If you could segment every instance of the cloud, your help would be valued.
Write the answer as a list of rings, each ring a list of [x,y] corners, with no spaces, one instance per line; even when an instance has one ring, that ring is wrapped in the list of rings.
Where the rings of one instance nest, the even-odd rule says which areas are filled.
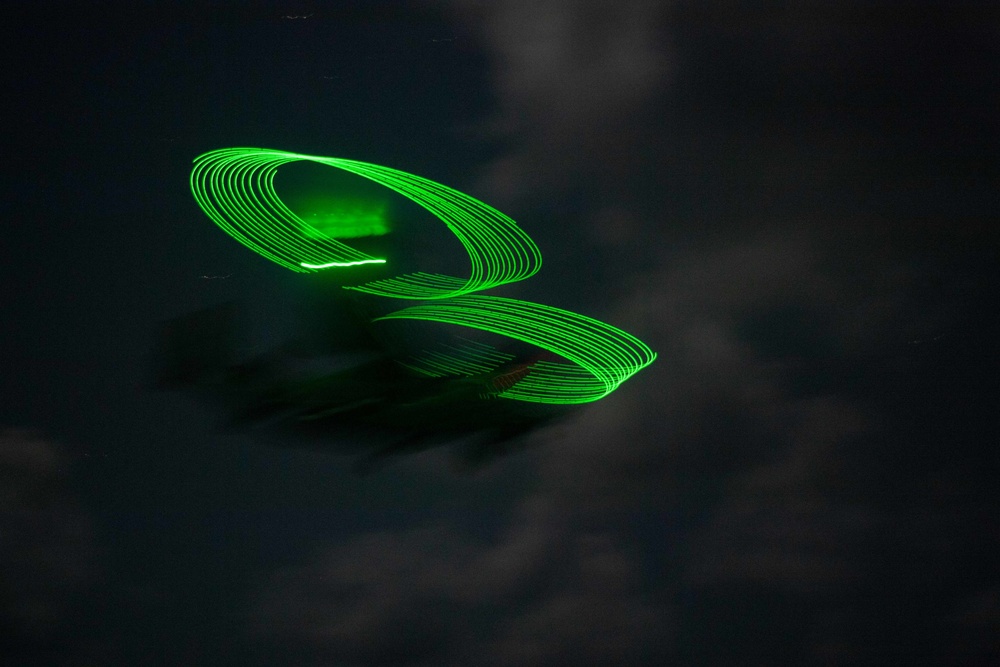
[[[554,431],[559,437],[545,449],[553,453],[544,477],[580,504],[631,504],[642,496],[655,503],[687,484],[677,470],[728,478],[736,470],[762,465],[801,443],[803,447],[817,448],[821,440],[853,438],[864,419],[856,405],[829,388],[830,395],[803,396],[795,381],[818,363],[847,363],[881,345],[884,329],[908,321],[898,305],[909,275],[892,267],[891,261],[859,253],[850,269],[839,266],[843,238],[831,239],[828,231],[807,221],[798,229],[777,226],[674,254],[669,264],[635,277],[633,290],[606,319],[638,333],[660,354],[656,362],[616,393],[590,407],[571,425]],[[840,232],[846,238],[865,233],[853,226]]]
[[[318,550],[307,563],[278,571],[259,592],[254,609],[258,636],[279,645],[307,646],[325,659],[373,664],[519,664],[530,665],[563,664],[568,655],[582,665],[620,662],[660,644],[668,621],[664,611],[642,599],[636,563],[611,534],[569,532],[562,514],[539,496],[530,496],[521,504],[504,534],[490,542],[477,541],[446,526],[364,534],[346,543]]]
[[[978,656],[1000,656],[1000,585],[988,589],[976,592],[959,602],[955,614],[950,619],[957,637],[959,647],[954,654],[966,660]]]
[[[711,520],[692,536],[689,581],[695,586],[750,582],[794,594],[815,593],[854,583],[861,575],[858,544],[882,524],[882,514],[866,503],[835,500],[825,489],[837,488],[839,467],[846,454],[845,444],[865,430],[865,420],[858,408],[827,396],[799,401],[790,400],[786,414],[790,425],[775,461],[760,464],[730,478],[725,498],[718,506]]]
[[[377,662],[535,664],[641,663],[685,654],[720,660],[752,649],[751,636],[788,624],[785,642],[763,647],[761,655],[794,647],[804,659],[852,659],[866,655],[852,617],[885,620],[857,596],[874,595],[874,581],[892,582],[893,595],[916,600],[931,588],[921,577],[932,570],[958,576],[945,560],[949,544],[967,544],[969,526],[930,500],[909,510],[890,507],[875,479],[894,472],[884,460],[888,430],[894,422],[872,398],[865,379],[854,375],[873,359],[898,364],[912,356],[911,333],[950,320],[948,306],[923,307],[918,274],[900,251],[876,242],[881,228],[806,218],[800,225],[778,224],[689,247],[635,280],[631,292],[606,319],[641,334],[661,357],[618,391],[567,420],[533,435],[542,446],[529,449],[518,465],[537,465],[538,486],[515,501],[504,530],[491,540],[477,539],[444,522],[396,532],[374,532],[322,549],[270,578],[255,598],[258,636],[280,645],[307,646],[330,659]],[[871,553],[881,549],[913,558],[918,567],[876,574]],[[941,629],[949,621],[913,612],[907,619]],[[717,622],[742,627],[745,634],[722,635]],[[650,553],[672,564],[666,569],[648,562]],[[730,619],[745,603],[763,606]]]
[[[930,608],[961,578],[949,556],[970,551],[972,523],[961,519],[961,501],[939,509],[916,474],[901,480],[896,465],[924,466],[906,446],[915,389],[889,373],[915,363],[914,340],[931,340],[967,306],[926,292],[928,265],[961,234],[865,215],[830,212],[857,182],[891,176],[873,168],[865,127],[812,127],[813,115],[801,113],[804,125],[753,138],[739,126],[723,141],[710,138],[721,122],[690,123],[692,164],[678,167],[686,156],[668,155],[629,166],[629,179],[618,179],[641,133],[671,134],[639,120],[682,72],[675,72],[676,3],[566,3],[458,3],[465,18],[483,32],[492,57],[499,108],[490,129],[510,139],[509,150],[489,166],[486,188],[514,198],[532,186],[557,195],[574,178],[598,190],[649,172],[655,189],[670,175],[699,176],[723,186],[712,202],[733,199],[722,221],[654,214],[663,193],[647,191],[642,202],[607,201],[577,229],[601,249],[632,250],[644,245],[646,262],[614,274],[621,298],[611,312],[593,313],[638,335],[660,354],[657,361],[610,396],[535,437],[545,442],[524,461],[538,467],[538,487],[515,501],[504,532],[485,542],[446,525],[371,534],[323,549],[272,578],[257,597],[259,633],[287,643],[305,642],[342,659],[384,661],[413,645],[412,662],[533,664],[640,663],[651,654],[730,664],[772,652],[813,661],[857,662],[877,654],[903,656],[909,632],[940,632],[949,622],[981,638],[997,596],[964,589],[951,598],[955,613]],[[792,70],[764,82],[777,88],[821,68],[811,83],[836,80],[841,47],[823,29],[854,35],[876,54],[886,30],[852,32],[856,8],[838,3],[816,22],[805,9],[782,10],[750,27],[727,3],[710,3],[701,25],[732,19],[715,34],[740,37],[714,66],[725,67],[742,47],[776,27],[781,59]],[[957,495],[961,480],[928,474],[943,496]],[[379,655],[377,640],[400,626],[418,635],[393,636],[394,649]],[[696,102],[729,112],[729,102],[689,88]],[[735,89],[704,84],[714,96]],[[816,187],[836,196],[809,199]],[[646,516],[647,524],[630,525],[634,514]],[[782,205],[788,192],[802,200]]]
[[[68,488],[69,460],[62,447],[29,430],[8,429],[0,432],[0,569],[3,573],[0,602],[0,617],[4,626],[23,642],[49,641],[66,632],[65,624],[76,597],[93,585],[97,577],[95,538],[92,518]]]
[[[669,611],[660,605],[651,604],[639,594],[641,580],[636,562],[627,556],[618,543],[615,535],[597,533],[584,533],[573,541],[565,561],[571,571],[570,580],[507,619],[497,635],[484,643],[485,652],[495,664],[549,665],[564,664],[597,665],[623,663],[640,664],[654,656],[663,656],[671,643],[672,625]]]
[[[584,410],[577,418],[534,435],[545,444],[530,455],[539,468],[539,487],[519,501],[505,531],[492,542],[479,542],[444,524],[396,533],[373,533],[319,551],[310,560],[275,575],[258,597],[257,618],[261,635],[310,643],[344,659],[397,659],[404,646],[424,647],[413,660],[434,662],[484,654],[509,663],[550,664],[594,654],[606,663],[634,658],[630,645],[670,651],[677,609],[664,601],[664,586],[706,587],[750,582],[792,595],[831,590],[858,577],[858,544],[886,521],[868,505],[840,502],[832,492],[845,478],[841,462],[854,455],[850,445],[872,427],[864,406],[831,388],[802,392],[793,379],[814,371],[808,352],[850,359],[882,344],[883,328],[904,322],[909,314],[893,307],[907,287],[908,274],[881,254],[858,254],[849,270],[839,265],[847,238],[864,247],[863,230],[804,224],[798,229],[775,227],[676,254],[671,263],[643,276],[609,320],[644,334],[661,358],[616,393]],[[620,521],[636,508],[663,518],[694,502],[706,515],[686,532],[656,545],[682,552],[683,581],[660,582],[652,598],[642,582],[644,567],[623,545],[635,536]],[[609,645],[597,629],[610,626],[636,641]],[[771,346],[769,338],[787,334],[813,337],[802,345]],[[376,639],[390,633],[400,644]]]
[[[715,489],[716,500],[706,500],[710,515],[687,539],[664,540],[661,546],[685,552],[685,587],[735,581],[758,581],[788,592],[824,588],[853,577],[852,542],[836,540],[871,528],[863,508],[844,508],[808,491],[838,477],[836,462],[845,444],[867,428],[865,413],[848,400],[833,395],[801,396],[785,387],[799,360],[765,355],[742,325],[749,316],[790,303],[810,303],[821,319],[834,316],[846,304],[861,305],[886,294],[856,291],[839,283],[823,245],[810,234],[763,230],[757,236],[689,252],[640,282],[646,287],[622,304],[613,320],[649,333],[662,357],[631,385],[583,411],[578,418],[535,435],[546,443],[530,456],[539,465],[540,486],[519,501],[506,529],[492,542],[477,541],[446,525],[363,535],[347,543],[322,549],[305,562],[275,574],[258,596],[256,616],[260,635],[279,641],[306,643],[342,660],[397,661],[408,646],[413,662],[440,663],[487,655],[504,664],[606,663],[645,659],[643,651],[662,656],[674,649],[676,607],[664,602],[664,581],[649,591],[642,562],[625,545],[633,536],[620,521],[636,508],[666,517],[706,489]],[[894,282],[882,281],[881,290],[896,290]]]
[[[872,557],[893,534],[891,553],[906,553],[921,563],[920,573],[945,567],[928,537],[941,533],[958,546],[968,540],[963,529],[950,528],[934,505],[918,504],[910,510],[889,507],[877,480],[897,475],[890,455],[883,454],[890,420],[872,400],[866,382],[878,382],[878,365],[906,363],[912,331],[932,329],[956,314],[921,305],[919,276],[898,251],[877,243],[879,225],[835,224],[812,218],[797,226],[778,224],[719,239],[674,254],[672,261],[635,280],[634,292],[608,319],[641,333],[661,357],[642,376],[556,431],[556,438],[540,450],[541,476],[550,494],[591,517],[617,518],[636,510],[662,518],[663,539],[646,538],[645,549],[673,549],[674,574],[657,582],[678,625],[677,653],[720,664],[741,655],[800,650],[804,660],[847,659],[865,652],[849,619],[859,614],[881,623],[880,615],[851,595],[874,595]],[[918,600],[929,584],[902,569],[883,575],[895,583],[891,594]],[[755,645],[752,636],[788,626],[783,641]],[[910,620],[940,628],[943,621],[914,613]]]
[[[540,2],[506,0],[499,2],[458,1],[454,6],[460,19],[480,33],[491,55],[498,112],[487,124],[493,134],[515,139],[513,148],[488,166],[485,186],[501,198],[516,197],[541,184],[557,188],[573,182],[592,165],[602,172],[629,165],[629,142],[637,140],[635,121],[668,80],[672,69],[671,49],[661,28],[664,3],[644,0],[624,3],[601,0],[545,0]]]

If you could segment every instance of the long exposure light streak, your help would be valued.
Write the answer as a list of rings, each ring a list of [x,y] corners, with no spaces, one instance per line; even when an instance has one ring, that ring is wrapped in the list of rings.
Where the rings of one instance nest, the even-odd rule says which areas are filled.
[[[418,273],[380,280],[349,288],[379,296],[424,300],[448,298],[525,279],[538,271],[541,265],[541,254],[534,242],[512,219],[485,203],[434,181],[394,169],[357,161],[258,148],[229,148],[208,152],[195,159],[190,181],[192,192],[198,204],[213,221],[234,238],[266,258],[294,271],[311,271],[320,266],[334,266],[375,259],[333,238],[322,238],[322,233],[302,234],[310,223],[287,208],[274,190],[274,177],[279,166],[296,161],[310,161],[350,172],[391,189],[421,206],[443,222],[463,245],[470,259],[471,275],[465,279],[437,274]]]
[[[615,327],[586,316],[542,304],[486,295],[469,295],[405,308],[375,320],[402,319],[425,320],[474,328],[502,335],[535,345],[557,354],[573,363],[536,362],[525,377],[499,395],[506,398],[545,403],[582,403],[597,400],[614,390],[626,379],[651,363],[657,355],[639,339]]]
[[[422,320],[482,330],[512,338],[548,350],[571,363],[536,361],[503,385],[499,397],[536,403],[573,404],[599,400],[657,358],[655,352],[631,334],[592,318],[547,305],[474,293],[533,276],[541,267],[541,251],[513,220],[487,204],[448,187],[412,174],[364,162],[257,148],[230,148],[211,151],[196,158],[189,183],[198,205],[220,228],[254,251],[289,270],[304,272],[369,264],[384,264],[387,260],[372,257],[331,237],[291,211],[276,194],[273,184],[277,167],[301,159],[341,169],[380,184],[419,204],[446,225],[464,247],[470,259],[470,277],[464,278],[418,272],[344,288],[379,296],[428,302],[394,311],[375,320]],[[490,371],[513,358],[483,343],[456,348],[451,352],[430,352],[406,366],[426,376],[475,375]]]
[[[311,269],[322,269],[334,267],[345,267],[369,264],[383,264],[387,261],[383,259],[368,259],[349,262],[331,262],[316,265],[303,262],[299,264],[303,267]]]

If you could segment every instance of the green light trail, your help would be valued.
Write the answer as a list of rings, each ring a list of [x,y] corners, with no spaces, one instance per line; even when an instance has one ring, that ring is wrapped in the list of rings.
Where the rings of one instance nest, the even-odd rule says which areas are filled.
[[[470,259],[471,275],[465,279],[437,274],[417,273],[370,282],[350,289],[379,296],[421,300],[449,298],[525,279],[537,272],[541,265],[541,254],[534,242],[513,220],[487,204],[441,184],[412,174],[372,164],[344,159],[314,156],[260,148],[229,148],[208,152],[195,159],[190,181],[192,192],[198,204],[213,221],[234,238],[266,258],[294,271],[310,271],[312,266],[370,260],[375,259],[333,238],[325,238],[319,229],[313,234],[302,234],[310,224],[290,210],[275,193],[273,182],[278,167],[291,162],[306,160],[344,170],[380,184],[415,202],[443,222],[463,245]]]
[[[430,377],[467,376],[488,373],[503,364],[514,361],[514,355],[500,352],[490,345],[469,341],[459,345],[441,345],[446,351],[426,350],[419,356],[404,365],[414,371]]]
[[[536,362],[525,377],[499,395],[505,398],[544,403],[582,403],[597,400],[610,393],[629,377],[651,363],[657,355],[639,339],[617,328],[589,317],[546,305],[501,297],[481,295],[468,295],[406,308],[381,317],[375,320],[402,319],[425,320],[474,328],[502,335],[535,345],[555,353],[573,363]]]
[[[323,264],[313,265],[315,264],[301,263],[300,265],[305,268],[318,270],[333,267],[344,267],[368,264],[383,264],[387,261],[384,259],[368,259],[349,262],[331,262]]]
[[[380,320],[422,320],[483,330],[525,342],[554,353],[572,363],[540,361],[531,364],[510,386],[499,393],[499,397],[536,403],[573,404],[595,401],[615,390],[620,384],[656,359],[656,353],[634,336],[598,320],[547,305],[473,293],[528,278],[541,268],[541,252],[529,236],[510,218],[481,201],[428,179],[369,163],[256,148],[230,148],[208,152],[195,159],[190,182],[195,201],[217,225],[241,243],[270,260],[293,271],[306,272],[336,267],[386,263],[336,240],[332,234],[293,213],[275,193],[272,181],[279,165],[305,160],[341,169],[383,185],[420,205],[444,223],[462,244],[470,258],[470,277],[463,278],[419,272],[344,288],[378,296],[429,301],[375,319]],[[443,352],[433,351],[405,366],[430,377],[487,373],[514,358],[483,344],[473,344]]]

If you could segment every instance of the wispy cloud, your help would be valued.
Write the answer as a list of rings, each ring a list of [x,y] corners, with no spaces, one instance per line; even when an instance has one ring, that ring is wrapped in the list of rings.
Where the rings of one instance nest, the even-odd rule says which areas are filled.
[[[65,626],[74,598],[94,584],[98,576],[95,528],[91,516],[75,496],[68,483],[70,460],[61,446],[32,431],[15,429],[0,431],[0,569],[3,573],[5,595],[0,601],[0,610],[6,625],[16,633],[15,641],[34,642],[54,639],[67,631]]]

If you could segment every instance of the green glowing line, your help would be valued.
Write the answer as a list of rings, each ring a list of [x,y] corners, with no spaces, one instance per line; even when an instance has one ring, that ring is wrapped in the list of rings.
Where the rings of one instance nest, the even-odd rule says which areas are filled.
[[[304,262],[300,264],[303,267],[311,269],[322,269],[332,267],[344,267],[368,264],[383,264],[387,261],[384,259],[368,259],[349,262],[331,262],[323,264],[309,264]]]
[[[502,353],[491,346],[467,340],[466,344],[454,345],[442,345],[445,351],[427,350],[420,356],[414,357],[411,362],[405,365],[412,370],[433,377],[458,376],[469,376],[488,372],[515,359],[513,355]]]
[[[590,402],[606,396],[628,378],[654,361],[657,355],[639,339],[615,327],[588,317],[546,305],[512,299],[482,295],[468,295],[406,308],[375,319],[416,319],[470,327],[503,335],[544,348],[561,356],[574,364],[539,362],[532,365],[530,372],[509,389],[500,393],[501,397],[533,402],[568,404]]]
[[[313,229],[282,202],[273,189],[274,174],[280,165],[305,160],[339,168],[381,184],[422,206],[445,224],[463,245],[470,259],[471,275],[467,279],[419,272],[345,288],[379,296],[430,301],[390,313],[376,320],[406,319],[430,321],[478,329],[513,338],[553,352],[571,363],[538,361],[498,396],[521,401],[560,404],[582,403],[601,399],[656,358],[656,353],[634,336],[598,320],[546,305],[472,293],[530,277],[541,267],[541,253],[533,241],[507,216],[477,199],[419,176],[367,163],[255,148],[234,148],[211,151],[196,158],[190,180],[192,192],[199,206],[220,228],[262,256],[296,272],[387,262],[370,256]],[[406,366],[426,376],[473,375],[488,372],[513,358],[481,343],[442,351],[429,351]]]
[[[372,164],[345,159],[313,156],[260,148],[229,148],[208,152],[195,159],[190,181],[192,192],[198,204],[213,221],[237,240],[266,258],[294,271],[311,271],[310,265],[355,262],[373,258],[332,238],[311,238],[302,232],[309,224],[285,206],[274,190],[273,181],[278,167],[289,162],[310,161],[347,171],[380,184],[415,202],[443,222],[463,245],[470,259],[471,275],[466,279],[435,274],[417,273],[375,281],[349,288],[374,295],[408,299],[443,299],[529,278],[541,267],[541,254],[534,242],[512,219],[485,203],[436,182],[408,173]]]

